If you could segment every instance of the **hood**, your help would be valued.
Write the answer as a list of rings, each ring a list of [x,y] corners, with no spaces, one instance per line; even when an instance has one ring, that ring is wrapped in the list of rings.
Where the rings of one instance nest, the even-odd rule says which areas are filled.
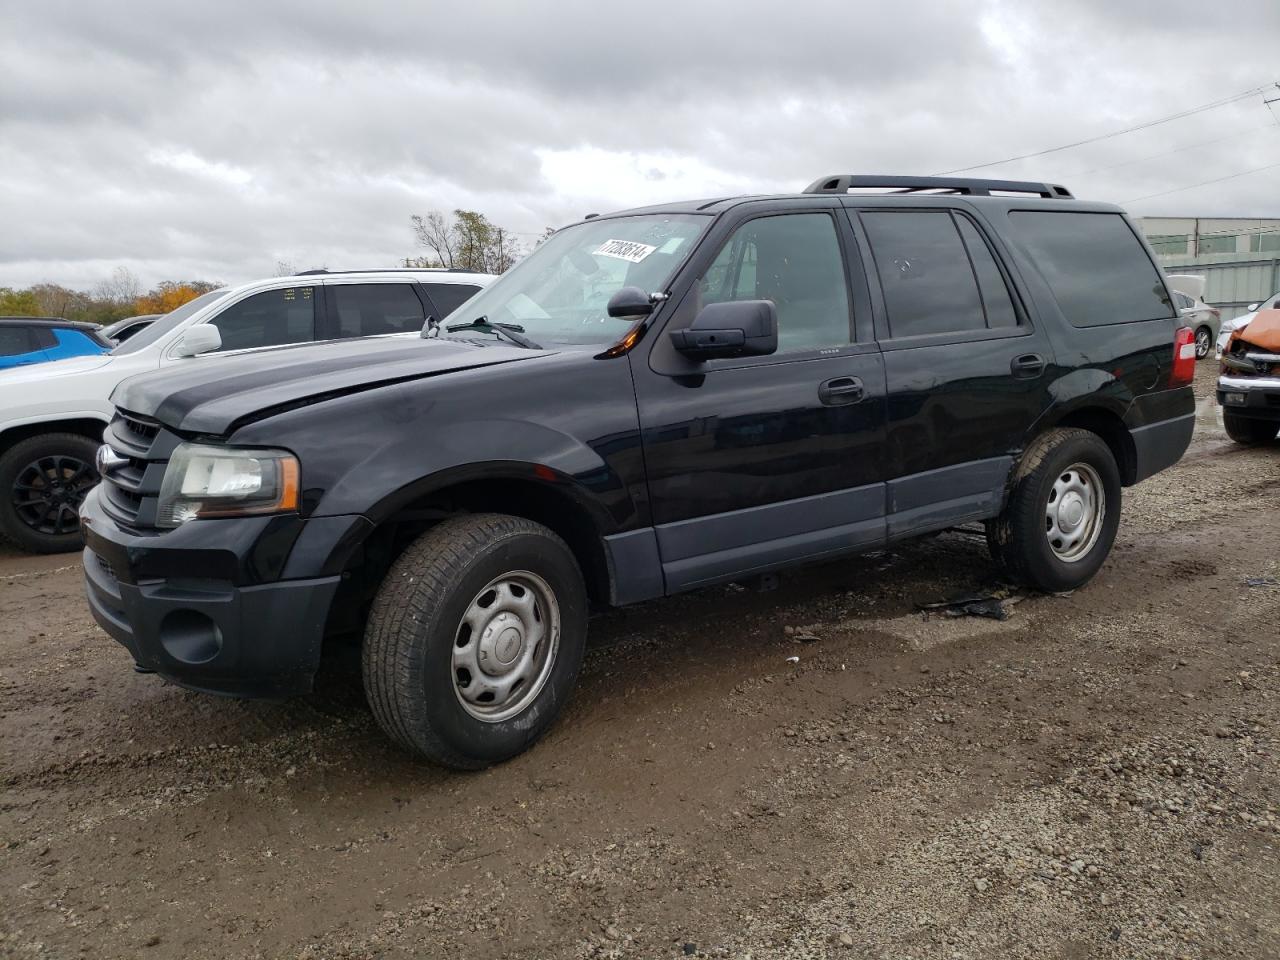
[[[178,431],[225,435],[237,424],[266,417],[271,413],[340,395],[463,370],[511,363],[549,355],[548,351],[526,349],[496,341],[486,342],[394,337],[295,346],[233,356],[210,355],[183,361],[166,370],[128,378],[115,388],[110,400],[121,409],[156,420]]]
[[[55,377],[79,374],[98,369],[110,362],[110,356],[104,353],[55,360],[17,367],[8,368],[0,372],[0,384],[41,382]]]

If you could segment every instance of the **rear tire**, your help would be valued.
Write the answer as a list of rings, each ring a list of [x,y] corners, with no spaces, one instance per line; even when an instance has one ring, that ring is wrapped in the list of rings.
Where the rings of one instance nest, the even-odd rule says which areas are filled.
[[[588,597],[577,562],[566,544],[548,528],[523,518],[489,513],[449,519],[418,537],[393,564],[375,598],[365,633],[362,658],[365,691],[375,718],[386,733],[405,748],[441,765],[466,770],[480,769],[525,751],[544,733],[560,712],[576,681],[585,645]]]
[[[1075,589],[1090,581],[1106,560],[1118,530],[1121,506],[1121,480],[1112,451],[1098,435],[1080,428],[1050,430],[1035,440],[1024,453],[1014,471],[1004,511],[995,519],[987,522],[987,541],[994,560],[1012,578],[1045,592],[1057,593]]]
[[[78,550],[84,545],[79,530],[78,508],[88,490],[99,481],[94,463],[99,443],[82,435],[67,433],[49,433],[28,438],[17,443],[0,456],[0,534],[24,551],[48,554]]]
[[[1201,326],[1196,330],[1195,335],[1196,356],[1197,360],[1205,359],[1212,352],[1214,345],[1214,339],[1213,334],[1210,328],[1206,326]]]
[[[1225,431],[1234,442],[1244,445],[1254,445],[1263,444],[1275,440],[1280,430],[1280,425],[1274,421],[1255,419],[1242,416],[1230,410],[1223,409],[1223,418]]]

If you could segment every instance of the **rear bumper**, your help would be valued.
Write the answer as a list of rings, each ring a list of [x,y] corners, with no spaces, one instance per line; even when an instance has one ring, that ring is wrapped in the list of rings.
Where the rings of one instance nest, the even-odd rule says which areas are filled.
[[[82,556],[89,609],[103,630],[128,650],[138,665],[184,686],[211,693],[254,698],[278,698],[309,692],[318,665],[326,622],[341,576],[331,575],[244,585],[219,574],[236,564],[200,563],[200,555],[172,557],[175,576],[138,576],[139,558],[155,540],[122,529],[100,510],[93,491],[82,509],[86,547]]]
[[[1177,463],[1189,447],[1195,424],[1195,413],[1185,415],[1148,424],[1131,430],[1135,455],[1135,482],[1139,482]]]
[[[1236,377],[1224,375],[1218,379],[1217,400],[1220,405],[1236,414],[1255,419],[1280,421],[1280,377]]]

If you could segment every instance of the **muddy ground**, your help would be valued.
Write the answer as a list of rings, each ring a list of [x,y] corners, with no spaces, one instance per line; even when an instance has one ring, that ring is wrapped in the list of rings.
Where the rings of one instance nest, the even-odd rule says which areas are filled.
[[[997,578],[979,537],[955,532],[888,552],[785,575],[774,592],[720,588],[599,616],[578,692],[561,723],[530,753],[491,771],[464,776],[425,767],[389,746],[375,728],[347,662],[329,663],[318,695],[277,705],[211,699],[132,672],[129,657],[94,626],[83,604],[77,558],[0,555],[0,955],[19,957],[579,958],[586,957],[1095,958],[1280,956],[1279,587],[1246,581],[1280,576],[1280,448],[1245,450],[1225,441],[1211,401],[1203,404],[1194,446],[1180,466],[1126,493],[1125,518],[1113,557],[1092,585],[1067,597],[1026,597],[1006,620],[923,618],[914,604],[992,586]],[[1212,364],[1202,364],[1199,394],[1211,396]]]

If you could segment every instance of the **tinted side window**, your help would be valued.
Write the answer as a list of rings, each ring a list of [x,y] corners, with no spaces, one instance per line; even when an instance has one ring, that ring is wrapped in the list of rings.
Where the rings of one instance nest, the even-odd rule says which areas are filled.
[[[221,351],[235,350],[306,342],[314,339],[314,287],[291,287],[262,292],[235,303],[209,321],[219,330],[222,340]]]
[[[339,336],[344,338],[421,331],[425,321],[424,309],[411,285],[407,283],[336,284],[328,287],[338,316]]]
[[[442,320],[478,292],[481,288],[475,285],[469,284],[439,283],[426,283],[425,286],[430,298],[442,315],[436,319]]]
[[[54,329],[46,328],[30,328],[31,350],[51,349],[58,346],[60,342],[60,337],[79,337],[85,335],[78,331],[62,330],[56,334]]]
[[[752,219],[738,228],[724,246],[700,283],[700,305],[727,301],[769,299],[777,306],[780,352],[809,350],[851,343],[850,313],[847,286],[839,243],[832,218],[825,214],[789,214]]]
[[[1176,315],[1154,265],[1130,227],[1120,214],[1047,211],[1011,211],[1010,220],[1050,288],[1064,316],[1073,325],[1081,327],[1167,318]]]
[[[865,211],[861,215],[872,249],[886,304],[891,336],[895,338],[920,335],[985,329],[986,322],[977,285],[967,252],[950,214],[942,211]]]
[[[1,326],[0,331],[0,356],[13,356],[31,352],[35,349],[28,328],[22,327]]]
[[[1018,317],[1008,287],[989,246],[974,224],[965,216],[957,215],[955,219],[969,254],[973,268],[977,276],[988,328],[1001,328],[1018,326]]]

